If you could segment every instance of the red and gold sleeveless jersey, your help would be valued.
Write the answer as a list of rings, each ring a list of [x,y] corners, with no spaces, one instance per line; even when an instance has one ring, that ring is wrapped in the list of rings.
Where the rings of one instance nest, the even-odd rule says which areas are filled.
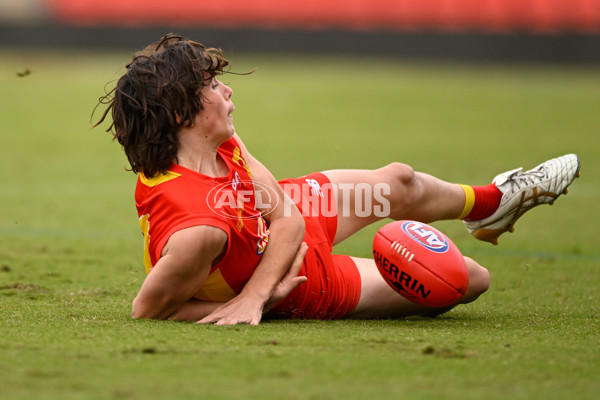
[[[227,176],[214,178],[193,171],[179,165],[173,164],[167,173],[148,178],[140,174],[136,187],[135,196],[141,230],[144,236],[144,265],[148,274],[160,258],[162,250],[170,236],[176,231],[198,225],[207,225],[219,228],[226,232],[228,237],[226,253],[222,259],[211,269],[210,274],[201,289],[195,296],[198,300],[211,301],[228,301],[240,292],[258,264],[268,242],[269,234],[267,224],[256,207],[255,193],[250,171],[245,161],[239,145],[233,137],[220,146],[218,153],[229,169]]]

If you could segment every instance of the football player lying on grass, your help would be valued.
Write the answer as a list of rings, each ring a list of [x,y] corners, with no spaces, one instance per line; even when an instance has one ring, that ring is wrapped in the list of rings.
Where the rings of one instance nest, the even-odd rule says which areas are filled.
[[[112,115],[110,130],[123,148],[133,171],[139,175],[134,197],[145,242],[144,260],[147,276],[133,303],[132,317],[194,321],[219,324],[258,324],[263,316],[278,318],[389,318],[418,314],[436,314],[448,309],[414,303],[392,289],[379,272],[373,259],[331,254],[332,247],[368,225],[385,218],[428,222],[459,218],[476,238],[496,244],[500,234],[512,230],[517,219],[530,208],[554,201],[579,174],[579,159],[572,154],[549,160],[526,172],[519,168],[496,176],[490,185],[476,187],[446,182],[400,163],[392,163],[375,170],[329,170],[279,182],[247,149],[233,127],[233,90],[218,79],[229,64],[221,52],[171,33],[135,55],[114,89],[99,101],[107,107],[96,126]],[[488,271],[472,259],[465,257],[469,283],[465,295],[449,306],[471,302],[488,289],[490,278]]]

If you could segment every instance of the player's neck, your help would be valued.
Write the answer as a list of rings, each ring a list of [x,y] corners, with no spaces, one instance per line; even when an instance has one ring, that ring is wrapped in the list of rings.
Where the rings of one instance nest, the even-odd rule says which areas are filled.
[[[179,149],[177,155],[176,163],[184,167],[208,176],[215,177],[225,176],[228,172],[225,164],[219,155],[218,150],[220,143],[213,143],[208,137],[197,135],[184,134],[179,136]]]

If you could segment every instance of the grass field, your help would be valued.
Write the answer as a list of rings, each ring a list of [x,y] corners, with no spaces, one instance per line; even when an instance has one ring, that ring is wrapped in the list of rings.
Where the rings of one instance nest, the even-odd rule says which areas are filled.
[[[543,206],[519,222],[515,234],[503,236],[498,247],[472,240],[458,221],[437,223],[464,251],[491,270],[492,288],[477,303],[456,309],[439,318],[368,321],[270,321],[257,326],[215,327],[181,323],[130,320],[130,304],[145,276],[141,260],[142,242],[133,201],[134,175],[125,171],[126,161],[120,149],[102,129],[91,129],[90,114],[107,81],[116,78],[128,54],[54,54],[0,50],[0,169],[3,173],[0,195],[0,398],[5,399],[403,399],[597,399],[600,391],[600,255],[597,225],[600,221],[600,69],[567,66],[422,64],[364,57],[337,59],[237,55],[232,59],[237,72],[259,67],[254,75],[223,77],[234,89],[236,127],[251,151],[280,178],[331,168],[374,168],[392,161],[402,161],[447,180],[484,185],[497,173],[520,166],[529,168],[546,159],[569,152],[577,152],[582,160],[582,177],[553,207]],[[368,257],[375,226],[339,245],[336,252]],[[16,76],[28,68],[32,71],[27,77]]]

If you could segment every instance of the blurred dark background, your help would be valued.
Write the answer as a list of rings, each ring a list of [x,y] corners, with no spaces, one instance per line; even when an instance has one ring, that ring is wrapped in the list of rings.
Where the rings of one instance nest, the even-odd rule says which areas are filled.
[[[221,47],[227,51],[296,52],[312,52],[332,54],[383,54],[410,59],[576,63],[600,65],[600,0],[300,0],[230,0],[225,2],[193,0],[0,0],[0,47],[90,49],[99,48],[136,50],[170,32],[180,33],[207,45]]]

